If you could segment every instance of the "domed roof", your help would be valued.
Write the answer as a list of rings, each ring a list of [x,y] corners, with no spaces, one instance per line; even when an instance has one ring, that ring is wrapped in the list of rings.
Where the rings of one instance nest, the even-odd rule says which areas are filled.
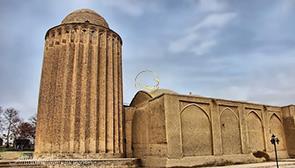
[[[135,107],[139,106],[152,99],[163,94],[178,94],[177,92],[167,89],[157,89],[150,92],[147,92],[142,90],[137,92],[133,99],[132,100],[130,104],[131,107]]]
[[[108,24],[105,19],[94,11],[89,9],[81,9],[73,12],[68,15],[63,19],[62,24],[73,23],[80,23],[89,22],[89,23],[101,26],[108,28]]]
[[[154,90],[148,93],[153,97],[153,98],[166,93],[171,94],[177,94],[177,92],[167,89],[166,89],[161,88]]]

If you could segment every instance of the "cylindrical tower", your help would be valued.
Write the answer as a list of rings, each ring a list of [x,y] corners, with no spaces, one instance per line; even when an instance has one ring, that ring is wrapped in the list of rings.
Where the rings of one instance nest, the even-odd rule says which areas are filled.
[[[45,39],[45,48],[40,90],[39,96],[37,132],[36,135],[35,158],[97,158],[120,157],[124,156],[124,144],[122,89],[122,65],[121,48],[122,42],[120,36],[109,28],[105,19],[93,11],[86,9],[82,9],[73,12],[66,16],[61,24],[48,30]]]

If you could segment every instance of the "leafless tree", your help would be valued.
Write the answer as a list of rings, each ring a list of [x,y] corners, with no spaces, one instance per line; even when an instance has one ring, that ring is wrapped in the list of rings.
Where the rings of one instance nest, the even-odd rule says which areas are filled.
[[[3,109],[0,105],[0,132],[4,131],[3,130]]]
[[[30,124],[32,125],[33,131],[32,137],[34,141],[35,139],[36,130],[37,122],[37,118],[35,113],[34,116],[33,115],[30,119]]]
[[[18,125],[17,130],[17,138],[24,139],[34,139],[35,133],[35,128],[32,123],[26,122],[22,122]]]
[[[29,120],[31,124],[32,124],[35,128],[37,124],[37,118],[35,113]]]
[[[18,124],[22,121],[21,120],[19,116],[19,112],[13,108],[8,108],[8,110],[7,108],[3,114],[3,120],[5,124],[6,128],[5,126],[6,135],[5,133],[6,143],[6,147],[9,147],[9,142],[11,137],[16,135],[14,134],[16,133]]]

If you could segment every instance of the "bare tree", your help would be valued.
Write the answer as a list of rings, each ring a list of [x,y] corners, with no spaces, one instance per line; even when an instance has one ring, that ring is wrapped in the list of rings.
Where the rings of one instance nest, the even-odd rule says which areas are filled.
[[[18,125],[17,130],[17,138],[26,139],[34,139],[35,133],[35,127],[33,126],[34,125],[28,122],[22,122]]]
[[[32,124],[35,128],[37,124],[37,118],[35,113],[29,120],[31,124]]]
[[[36,132],[37,120],[36,114],[33,115],[35,116],[32,116],[29,120],[31,125],[32,125],[33,130],[32,139],[33,137],[33,142],[35,142],[35,136]]]
[[[3,109],[0,105],[0,132],[4,131],[3,130]]]
[[[7,108],[3,114],[3,120],[6,126],[6,132],[5,136],[6,140],[6,147],[9,147],[9,141],[12,136],[15,136],[16,130],[17,132],[17,127],[21,120],[19,116],[19,112],[13,108]]]

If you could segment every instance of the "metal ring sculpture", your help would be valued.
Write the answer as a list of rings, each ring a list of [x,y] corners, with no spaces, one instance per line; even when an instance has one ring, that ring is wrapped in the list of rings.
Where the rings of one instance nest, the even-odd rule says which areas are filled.
[[[159,84],[160,82],[159,78],[157,74],[150,70],[145,70],[138,73],[135,78],[135,87],[140,90],[144,90],[150,92],[159,88]],[[151,78],[148,80],[152,80],[153,82],[153,84],[150,84],[145,81],[147,78]]]

